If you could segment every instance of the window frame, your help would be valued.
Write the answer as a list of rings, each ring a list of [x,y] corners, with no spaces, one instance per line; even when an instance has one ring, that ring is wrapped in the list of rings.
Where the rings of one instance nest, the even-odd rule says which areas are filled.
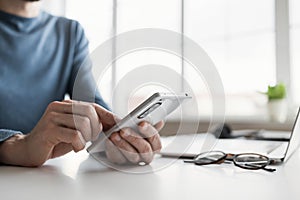
[[[295,106],[295,102],[293,96],[293,92],[291,84],[292,84],[291,67],[290,37],[290,27],[289,29],[290,22],[289,13],[290,15],[289,8],[289,0],[274,0],[275,2],[274,14],[275,14],[274,18],[275,28],[275,52],[276,82],[282,82],[286,84],[287,90],[289,95],[287,100],[292,103],[293,107]],[[116,36],[117,30],[117,12],[118,0],[113,0],[114,2],[113,11],[114,15],[113,22],[113,37]],[[182,37],[184,36],[185,30],[184,28],[185,6],[184,0],[181,0],[181,20],[180,24]],[[182,58],[181,70],[182,74],[181,87],[182,92],[184,92],[184,86],[183,82],[185,69],[184,65],[184,61]],[[114,88],[116,83],[115,80],[116,73],[115,70],[115,66],[113,66],[112,75],[113,85],[112,83],[112,88]],[[183,38],[182,38],[181,43],[182,57],[184,57],[184,47]]]
[[[290,10],[289,8],[290,4],[290,0],[274,0],[274,4],[275,6],[274,10],[275,38],[275,64],[276,82],[282,82],[286,84],[289,96],[288,97],[289,104],[293,109],[296,105],[294,95],[295,91],[292,90],[293,78],[292,73],[290,41]],[[113,13],[112,22],[112,37],[114,37],[118,34],[117,28],[118,24],[117,19],[118,14],[117,9],[119,1],[117,0],[113,0],[112,15]],[[185,32],[184,28],[185,8],[185,4],[184,0],[181,0],[181,10],[179,11],[181,16],[181,33],[183,38]],[[111,77],[112,79],[111,89],[115,88],[116,84],[116,67],[114,62],[112,65]],[[182,76],[181,85],[181,90],[184,91],[184,86],[183,82],[185,70],[184,64],[184,60],[182,58],[181,69]],[[61,2],[61,6],[66,10],[66,0],[57,0]],[[112,50],[112,55],[114,56],[116,52],[116,42],[114,42]],[[181,44],[182,56],[184,56],[184,48],[183,39],[181,39]]]

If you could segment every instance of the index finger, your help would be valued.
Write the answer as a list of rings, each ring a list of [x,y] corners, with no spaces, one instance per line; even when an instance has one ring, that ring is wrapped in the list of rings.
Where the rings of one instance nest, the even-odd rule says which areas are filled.
[[[95,140],[102,129],[102,125],[99,122],[97,113],[95,109],[92,105],[91,103],[73,100],[65,100],[61,102],[53,102],[49,105],[49,109],[60,113],[72,114],[84,116],[88,118],[90,122],[90,125],[92,129],[91,136],[92,140]]]

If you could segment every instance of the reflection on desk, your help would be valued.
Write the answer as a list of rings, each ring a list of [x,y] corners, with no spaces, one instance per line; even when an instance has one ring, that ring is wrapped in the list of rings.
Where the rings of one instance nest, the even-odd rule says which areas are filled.
[[[129,200],[142,199],[156,200],[177,199],[219,199],[242,200],[247,199],[280,200],[284,199],[295,200],[300,198],[300,192],[299,188],[300,178],[300,152],[298,149],[289,162],[281,166],[277,166],[277,172],[271,173],[262,170],[254,171],[241,169],[229,164],[203,166],[199,166],[183,163],[182,160],[173,160],[172,164],[158,170],[142,174],[138,174],[126,173],[107,168],[89,156],[87,152],[83,151],[79,153],[70,153],[60,158],[50,160],[43,166],[39,168],[26,168],[6,166],[0,166],[0,191],[1,199],[6,200],[14,200],[18,199],[27,200],[43,199],[44,200],[62,199],[66,200],[101,199]],[[135,166],[141,168],[154,169],[157,164],[168,161],[172,158],[165,158],[157,157],[150,166]]]

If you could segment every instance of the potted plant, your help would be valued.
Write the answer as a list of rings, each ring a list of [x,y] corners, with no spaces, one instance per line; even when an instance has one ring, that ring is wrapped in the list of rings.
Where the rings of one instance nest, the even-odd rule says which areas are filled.
[[[287,110],[286,92],[286,88],[284,84],[283,83],[279,83],[271,87],[269,84],[266,94],[268,98],[268,108],[269,116],[272,121],[281,122],[281,123],[285,122],[287,115]]]

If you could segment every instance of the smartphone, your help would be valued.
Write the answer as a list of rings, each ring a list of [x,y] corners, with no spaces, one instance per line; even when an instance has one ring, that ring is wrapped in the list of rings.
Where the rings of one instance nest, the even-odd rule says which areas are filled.
[[[103,141],[111,135],[111,134],[120,130],[123,128],[131,128],[136,131],[138,130],[138,124],[143,121],[146,121],[153,125],[154,125],[160,121],[166,119],[164,118],[178,108],[181,103],[186,100],[192,98],[186,93],[178,95],[170,93],[155,93],[147,99],[137,107],[125,117],[110,129],[103,134],[100,134],[99,138],[95,141],[87,149],[88,152],[92,153],[96,152],[103,151],[102,145]]]

